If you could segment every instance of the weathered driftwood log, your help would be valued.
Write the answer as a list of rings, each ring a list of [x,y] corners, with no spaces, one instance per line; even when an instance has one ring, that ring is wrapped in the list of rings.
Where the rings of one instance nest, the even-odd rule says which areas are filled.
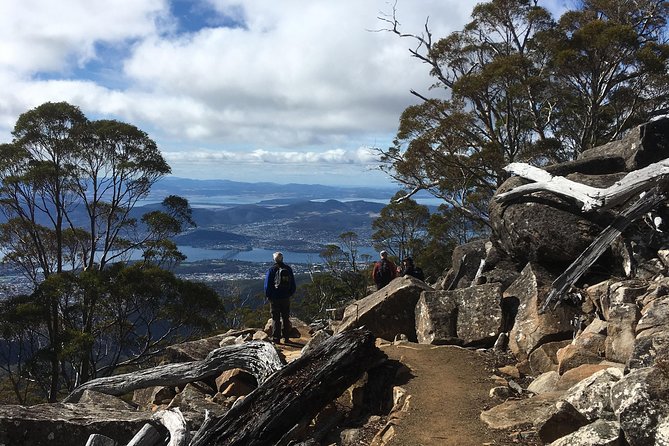
[[[213,417],[205,421],[191,441],[191,446],[220,446],[224,445],[251,446],[275,445],[285,443],[285,436],[300,421],[309,417],[313,418],[324,406],[339,396],[366,371],[384,356],[375,345],[375,339],[370,331],[363,329],[355,329],[335,335],[308,353],[292,362],[277,372],[224,415],[220,417]]]
[[[535,192],[546,191],[574,199],[580,204],[583,211],[587,211],[599,209],[607,209],[626,202],[632,197],[644,191],[648,191],[660,183],[665,182],[669,179],[669,160],[663,160],[628,174],[608,188],[598,188],[589,186],[569,180],[563,177],[555,176],[539,168],[523,163],[512,163],[504,168],[509,172],[533,181],[532,183],[517,187],[507,192],[495,196],[494,199],[500,202],[506,202],[515,198]]]
[[[638,200],[625,209],[608,227],[604,229],[588,248],[552,283],[551,290],[541,307],[540,313],[545,312],[553,302],[557,305],[568,290],[587,270],[619,235],[634,221],[659,205],[667,199],[667,195],[656,188],[645,194]]]
[[[157,412],[154,416],[154,418],[167,428],[170,436],[168,446],[187,446],[190,439],[190,434],[185,420],[179,408],[175,408],[173,409],[165,410]]]
[[[82,393],[88,389],[112,395],[121,395],[137,389],[153,386],[173,386],[185,384],[216,375],[226,370],[237,368],[243,369],[254,375],[259,384],[263,382],[273,373],[282,367],[283,363],[272,345],[266,342],[254,341],[242,344],[222,347],[212,351],[204,360],[173,364],[169,364],[135,372],[96,379],[83,384],[66,397],[62,402],[77,402]]]
[[[106,436],[98,434],[91,434],[85,446],[115,446],[118,444],[114,440]]]
[[[126,446],[153,446],[158,444],[163,439],[163,435],[151,424],[147,423],[142,428],[130,441]]]

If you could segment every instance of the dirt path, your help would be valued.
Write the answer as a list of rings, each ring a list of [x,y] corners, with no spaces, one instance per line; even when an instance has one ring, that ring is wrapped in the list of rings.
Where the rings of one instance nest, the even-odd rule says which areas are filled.
[[[411,397],[409,410],[400,420],[396,428],[396,435],[387,446],[464,446],[538,444],[535,440],[520,441],[509,433],[490,429],[479,419],[480,412],[498,403],[489,397],[489,389],[497,385],[492,381],[493,367],[482,355],[477,352],[452,346],[434,346],[409,343],[401,343],[397,345],[388,345],[380,347],[390,358],[401,361],[411,369],[412,377],[402,386]]]

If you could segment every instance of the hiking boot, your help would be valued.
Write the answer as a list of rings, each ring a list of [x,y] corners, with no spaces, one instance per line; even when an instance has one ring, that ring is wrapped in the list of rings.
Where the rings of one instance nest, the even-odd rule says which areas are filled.
[[[291,340],[287,337],[284,338],[284,343],[289,343],[290,341]]]
[[[273,338],[272,341],[274,344],[279,344],[281,343],[281,339],[279,338]]]

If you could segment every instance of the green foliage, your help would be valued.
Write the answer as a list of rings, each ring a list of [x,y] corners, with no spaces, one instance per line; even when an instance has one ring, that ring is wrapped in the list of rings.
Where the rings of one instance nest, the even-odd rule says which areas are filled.
[[[407,197],[406,191],[398,191],[392,198],[389,204],[382,209],[378,218],[373,221],[372,226],[375,232],[371,236],[377,250],[385,249],[393,256],[400,260],[410,256],[415,256],[422,246],[422,240],[426,234],[429,212],[428,208]]]
[[[166,345],[206,333],[220,326],[225,317],[223,305],[216,292],[204,284],[181,280],[172,273],[157,267],[140,264],[129,266],[116,264],[102,271],[90,270],[76,274],[67,272],[51,275],[43,281],[33,295],[9,298],[0,308],[0,321],[10,322],[3,325],[1,351],[8,354],[3,359],[1,367],[15,381],[17,394],[27,386],[27,379],[38,383],[46,394],[50,394],[52,377],[51,363],[58,363],[57,392],[67,391],[90,378],[112,374],[117,368],[141,363],[162,350]],[[54,305],[58,307],[59,322],[55,325],[47,316]]]
[[[666,1],[644,0],[636,2],[625,2],[617,0],[591,0],[583,2],[580,8],[563,14],[555,27],[539,36],[537,40],[549,50],[551,79],[550,92],[561,99],[556,104],[552,127],[563,143],[566,157],[574,157],[583,150],[603,144],[619,137],[624,130],[648,120],[655,111],[666,109],[669,96],[667,66],[669,51],[665,35],[669,5]]]
[[[156,354],[167,343],[212,329],[223,316],[222,305],[215,292],[203,285],[181,281],[158,265],[174,265],[185,258],[170,239],[189,225],[194,225],[187,200],[176,196],[166,197],[162,209],[148,213],[138,220],[130,215],[138,201],[148,195],[153,184],[171,171],[155,143],[146,133],[130,124],[111,120],[89,121],[77,107],[64,102],[48,102],[22,114],[15,124],[12,143],[0,145],[0,210],[7,221],[0,226],[0,238],[6,262],[18,267],[34,284],[32,296],[13,298],[0,308],[0,318],[9,321],[3,331],[1,350],[7,353],[0,365],[8,375],[18,400],[27,399],[28,381],[34,382],[50,401],[55,401],[59,393],[94,377],[112,373],[117,367],[137,364]],[[144,263],[129,267],[119,262],[138,249],[144,253]]]
[[[402,114],[396,138],[392,147],[380,150],[383,171],[412,191],[425,190],[442,199],[456,212],[479,225],[472,228],[485,233],[488,225],[487,204],[496,189],[508,176],[503,169],[510,162],[527,162],[537,164],[574,158],[581,151],[619,137],[623,131],[667,109],[669,88],[667,64],[669,56],[665,33],[669,3],[658,0],[627,2],[616,0],[587,0],[555,22],[547,10],[528,0],[494,0],[476,5],[472,13],[472,20],[462,29],[433,42],[431,34],[402,33],[394,12],[390,19],[381,19],[390,25],[388,30],[403,38],[413,39],[416,44],[410,53],[429,67],[440,94],[430,98],[413,91],[423,102],[407,108]]]

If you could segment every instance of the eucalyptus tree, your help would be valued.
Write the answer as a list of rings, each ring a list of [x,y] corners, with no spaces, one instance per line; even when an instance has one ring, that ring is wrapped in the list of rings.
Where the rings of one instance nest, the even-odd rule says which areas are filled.
[[[104,369],[110,373],[120,361],[139,361],[148,354],[154,354],[158,345],[178,332],[184,334],[184,320],[193,327],[206,325],[201,318],[184,319],[180,313],[197,315],[202,307],[214,316],[212,296],[179,281],[169,272],[157,274],[155,268],[184,258],[170,238],[192,224],[191,209],[183,198],[172,196],[163,201],[161,210],[154,210],[139,217],[137,208],[156,182],[171,171],[155,143],[146,133],[132,125],[111,120],[89,121],[76,106],[63,102],[43,104],[22,114],[14,126],[12,142],[0,146],[0,209],[6,221],[0,225],[0,238],[6,262],[17,267],[30,279],[33,289],[29,297],[41,318],[41,324],[20,326],[31,333],[12,331],[7,334],[37,341],[29,358],[45,376],[45,392],[52,402],[63,384],[68,387],[84,382]],[[144,261],[132,268],[151,276],[134,275],[139,283],[125,285],[126,289],[144,286],[146,292],[133,294],[133,299],[122,298],[125,294],[110,283],[110,271],[116,271],[115,280],[122,284],[126,265],[114,263],[129,259],[132,253],[142,253]],[[147,337],[147,348],[130,350],[128,338]],[[166,312],[168,290],[174,293],[172,302],[184,304],[178,312]],[[169,336],[157,335],[154,328],[169,321],[176,331],[168,330]],[[130,336],[136,326],[142,326],[143,334]],[[198,291],[203,299],[192,299]],[[109,336],[110,331],[118,330],[117,336]],[[160,321],[148,314],[160,315]],[[101,360],[100,351],[108,352]],[[161,283],[149,288],[150,283]]]
[[[380,18],[388,25],[387,30],[415,42],[416,46],[410,50],[413,57],[426,64],[435,80],[433,88],[442,91],[430,97],[412,90],[422,102],[409,107],[402,113],[396,138],[392,147],[382,151],[382,168],[393,178],[411,190],[407,197],[420,190],[426,190],[469,218],[487,223],[487,201],[506,177],[503,167],[511,161],[532,161],[541,156],[551,156],[557,145],[547,130],[551,111],[556,99],[548,96],[545,90],[547,75],[545,67],[548,56],[542,48],[534,45],[535,34],[551,28],[552,24],[550,13],[528,0],[495,0],[475,6],[471,20],[462,30],[435,41],[427,23],[423,34],[403,33],[395,14]]]
[[[406,198],[407,193],[403,191],[398,191],[381,211],[379,216],[372,223],[373,232],[372,237],[375,247],[379,250],[384,249],[399,260],[416,255],[422,248],[427,234],[427,230],[430,214],[427,206],[421,205],[411,198]]]
[[[565,12],[557,22],[536,0],[493,0],[477,5],[464,29],[434,40],[427,21],[423,33],[407,33],[401,30],[395,11],[381,18],[386,30],[415,43],[410,55],[427,65],[434,80],[432,96],[412,91],[422,102],[406,109],[401,116],[398,131],[392,147],[380,150],[383,170],[413,193],[424,189],[445,201],[453,211],[488,226],[487,204],[494,191],[508,177],[502,168],[509,163],[518,161],[541,164],[572,159],[583,150],[616,139],[626,130],[660,113],[667,113],[668,73],[667,64],[669,53],[665,35],[669,3],[661,0],[582,0],[574,10]]]
[[[669,110],[669,47],[666,34],[669,2],[661,0],[639,0],[634,2],[617,0],[583,0],[577,10],[568,11],[561,16],[556,27],[540,37],[539,42],[549,51],[551,76],[550,91],[558,99],[551,122],[551,130],[560,137],[566,158],[573,158],[582,151],[616,139],[626,130],[646,121],[656,114],[666,114]]]

